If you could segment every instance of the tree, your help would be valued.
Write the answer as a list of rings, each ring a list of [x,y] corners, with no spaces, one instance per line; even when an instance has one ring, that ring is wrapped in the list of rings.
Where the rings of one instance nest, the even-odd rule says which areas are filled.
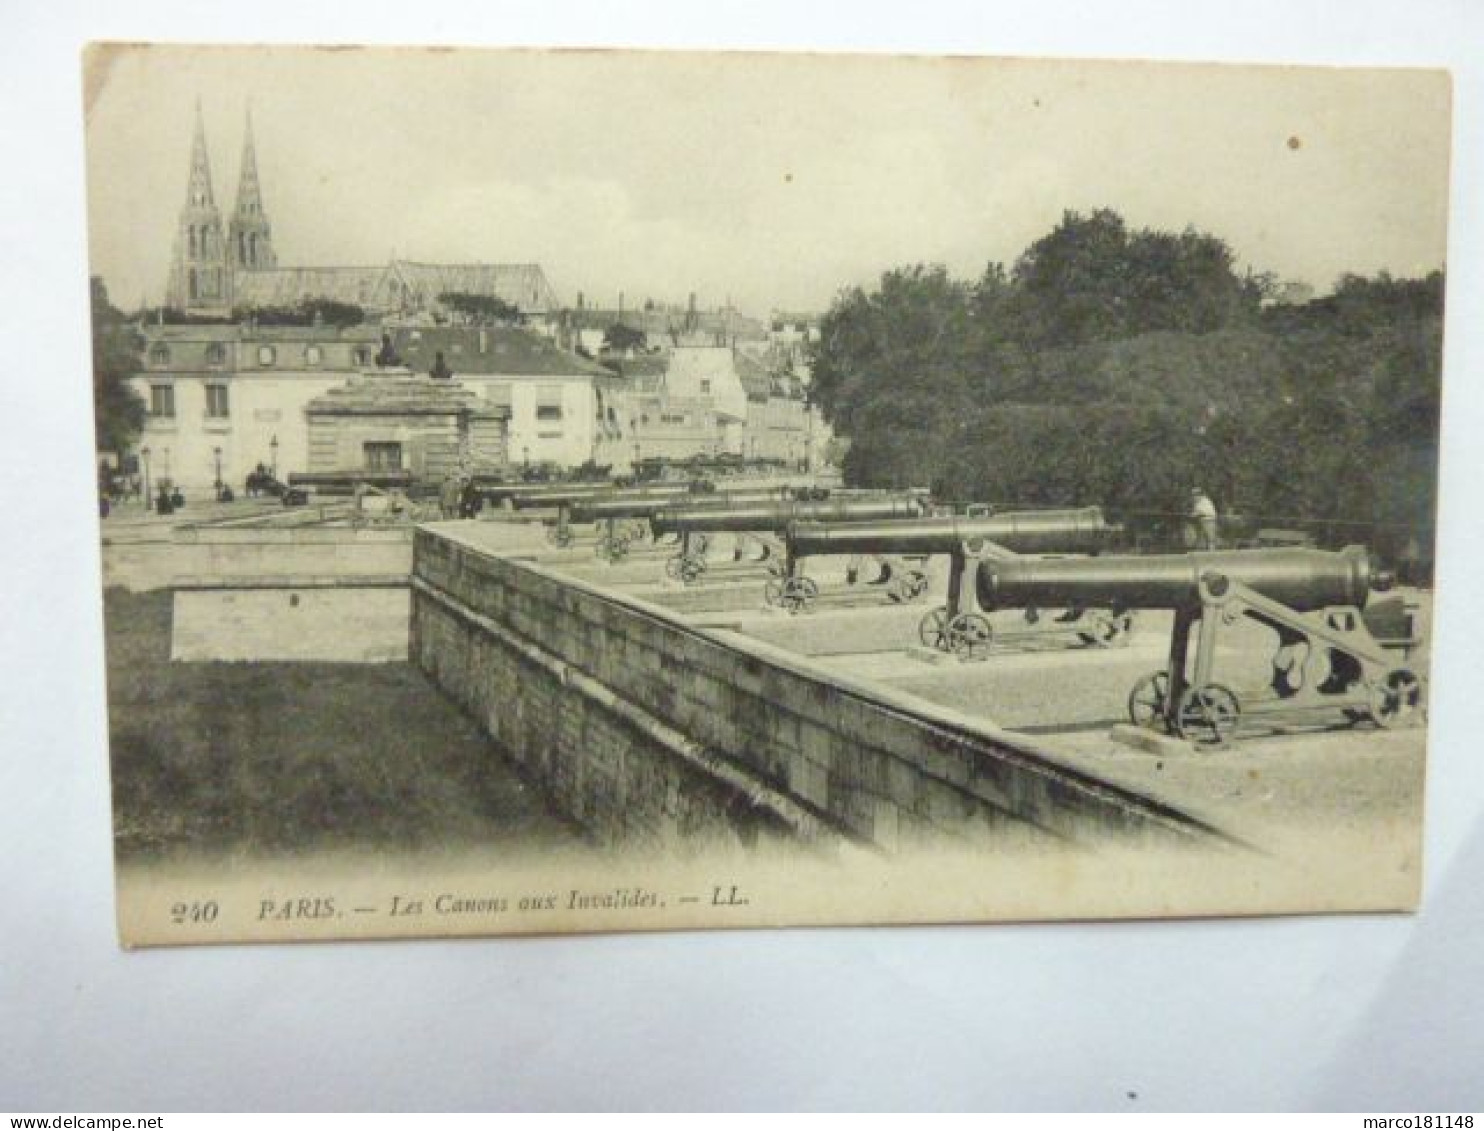
[[[364,324],[367,320],[365,309],[357,305],[326,298],[307,298],[293,306],[239,307],[233,310],[232,320],[237,322],[252,321],[261,325],[302,326],[326,325],[341,329]]]
[[[99,451],[122,453],[130,449],[142,431],[146,415],[146,404],[127,382],[142,369],[142,341],[137,331],[111,303],[102,279],[94,275],[90,284],[95,422],[95,443]]]
[[[602,345],[605,350],[622,353],[634,350],[642,350],[647,348],[647,335],[645,331],[620,323],[614,323],[605,329]]]
[[[496,296],[466,292],[443,292],[438,297],[438,302],[449,309],[469,317],[511,324],[524,322],[524,316],[518,308]]]

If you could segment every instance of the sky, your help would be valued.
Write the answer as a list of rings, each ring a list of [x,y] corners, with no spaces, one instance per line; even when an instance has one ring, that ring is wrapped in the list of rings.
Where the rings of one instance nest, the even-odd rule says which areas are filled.
[[[251,105],[262,191],[281,265],[377,265],[388,261],[541,263],[564,303],[681,302],[693,291],[704,308],[732,302],[745,311],[824,310],[843,286],[868,285],[886,269],[914,262],[943,263],[958,276],[977,277],[992,260],[1009,264],[1068,210],[1115,209],[1134,227],[1205,230],[1228,241],[1242,265],[1327,290],[1342,272],[1414,276],[1444,266],[1447,207],[1450,84],[1442,71],[868,56],[132,46],[93,50],[85,72],[91,263],[120,307],[161,302],[179,213],[185,197],[195,105],[200,102],[224,222],[235,196],[245,115]]]

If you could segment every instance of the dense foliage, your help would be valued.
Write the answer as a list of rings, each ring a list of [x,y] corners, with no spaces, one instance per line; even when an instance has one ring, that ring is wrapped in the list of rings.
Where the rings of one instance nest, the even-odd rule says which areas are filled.
[[[1434,503],[1443,302],[1442,274],[1418,280],[1345,276],[1331,295],[1295,306],[1271,303],[1272,279],[1238,272],[1228,245],[1209,234],[1129,231],[1117,215],[1103,210],[1086,217],[1071,213],[1009,268],[993,263],[978,281],[955,280],[941,267],[911,266],[885,273],[875,288],[843,291],[823,320],[813,355],[813,397],[850,448],[844,467],[850,482],[863,485],[929,485],[951,497],[1027,505],[1099,503],[1118,510],[1182,512],[1192,485],[1204,486],[1224,511],[1268,517],[1309,517],[1430,530]]]
[[[468,317],[515,325],[525,320],[518,308],[496,296],[462,292],[443,292],[438,297],[438,302],[445,307]]]
[[[142,368],[142,338],[123,313],[112,306],[102,279],[95,277],[91,281],[92,350],[96,448],[100,451],[125,453],[143,429],[147,408],[141,398],[129,385],[127,380]]]
[[[233,312],[233,320],[241,322],[250,320],[260,325],[302,326],[323,325],[344,328],[361,325],[367,321],[366,311],[357,305],[324,298],[308,298],[292,306],[268,306],[238,309]]]

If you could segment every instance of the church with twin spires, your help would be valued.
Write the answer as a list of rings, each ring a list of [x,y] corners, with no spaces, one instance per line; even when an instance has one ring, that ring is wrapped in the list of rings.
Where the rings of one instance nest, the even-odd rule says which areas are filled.
[[[277,268],[277,259],[272,240],[272,230],[264,208],[258,174],[250,110],[247,117],[236,199],[230,219],[225,223],[215,200],[204,125],[199,101],[197,105],[186,203],[180,213],[167,288],[167,306],[197,314],[229,314],[236,304],[237,280],[240,273]]]
[[[222,317],[244,310],[296,306],[310,299],[326,299],[357,306],[373,316],[426,311],[438,306],[440,295],[451,293],[497,297],[519,311],[536,325],[556,315],[561,305],[539,264],[432,264],[398,260],[379,267],[280,267],[259,179],[251,113],[247,115],[236,198],[231,214],[225,221],[214,195],[204,121],[197,103],[186,200],[180,212],[166,291],[166,305],[191,315]]]

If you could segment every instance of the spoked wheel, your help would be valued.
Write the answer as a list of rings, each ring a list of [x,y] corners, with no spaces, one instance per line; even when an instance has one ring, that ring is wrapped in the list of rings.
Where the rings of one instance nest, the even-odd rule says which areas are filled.
[[[628,541],[624,536],[601,537],[595,547],[595,555],[611,564],[615,564],[625,558],[628,553]]]
[[[1128,697],[1128,713],[1131,721],[1138,726],[1149,727],[1163,720],[1169,688],[1169,677],[1166,671],[1160,670],[1141,677],[1134,685]]]
[[[678,567],[680,580],[688,584],[697,580],[706,572],[707,566],[705,559],[697,555],[688,555],[680,558]]]
[[[781,607],[785,581],[782,577],[772,577],[764,585],[764,597],[766,604],[772,607]]]
[[[1409,669],[1397,668],[1389,672],[1371,687],[1370,717],[1379,726],[1390,729],[1410,724],[1417,719],[1421,712],[1422,688],[1420,679]]]
[[[988,618],[976,613],[965,613],[953,618],[948,627],[950,650],[961,660],[982,660],[988,656],[993,634]]]
[[[667,577],[673,580],[680,580],[682,576],[682,564],[686,559],[680,555],[677,555],[667,558],[664,564],[664,571]]]
[[[909,575],[904,574],[893,577],[887,585],[887,594],[890,600],[895,603],[904,603],[912,599],[913,591]]]
[[[805,611],[818,596],[818,585],[809,577],[792,577],[784,580],[780,600],[781,607],[794,614]]]
[[[1120,641],[1127,643],[1127,633],[1131,630],[1132,615],[1128,613],[1119,614],[1108,613],[1093,615],[1088,631],[1078,633],[1083,640],[1101,647],[1109,647]]]
[[[905,579],[908,585],[907,600],[913,600],[925,594],[929,587],[929,580],[927,574],[921,570],[913,569],[907,572]]]
[[[1176,713],[1175,728],[1178,736],[1201,745],[1214,745],[1226,743],[1235,732],[1240,716],[1240,706],[1234,693],[1223,685],[1210,683],[1188,689],[1182,697]]]
[[[947,607],[938,607],[928,612],[920,621],[918,630],[920,640],[925,647],[945,652],[950,651],[950,639],[948,630],[949,618]]]

